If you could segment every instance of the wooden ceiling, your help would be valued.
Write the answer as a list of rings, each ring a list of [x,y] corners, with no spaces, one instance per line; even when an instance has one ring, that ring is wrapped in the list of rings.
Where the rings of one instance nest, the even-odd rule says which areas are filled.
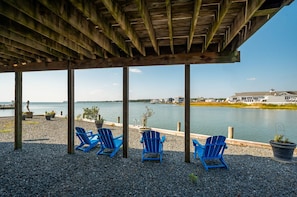
[[[240,55],[237,49],[283,7],[289,4],[294,0],[170,0],[0,0],[0,72],[73,69],[146,65],[196,64],[207,63],[217,63],[236,62],[240,61]]]

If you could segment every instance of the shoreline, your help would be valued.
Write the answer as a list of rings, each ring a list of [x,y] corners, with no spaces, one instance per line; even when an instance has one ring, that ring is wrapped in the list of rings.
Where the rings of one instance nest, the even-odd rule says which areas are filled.
[[[272,149],[269,143],[259,142],[247,140],[243,140],[234,138],[228,138],[226,135],[226,143],[231,145],[240,146],[247,146],[259,148],[263,148],[271,150]],[[167,134],[173,136],[184,137],[184,132],[182,131],[178,131],[165,129],[152,127],[150,128],[163,134]],[[195,133],[190,133],[190,137],[191,139],[196,138],[204,140],[207,140],[205,139],[211,136],[209,135],[199,134]],[[109,121],[104,121],[104,126],[122,128],[122,123],[118,123]],[[94,121],[86,119],[75,119],[75,121],[81,121],[94,124]],[[133,125],[129,124],[129,129],[137,130],[141,127]],[[58,115],[56,115],[56,118],[68,119],[66,117]],[[294,157],[297,157],[297,148],[295,148],[294,153]],[[8,117],[0,117],[0,121],[3,118],[14,118],[10,116]],[[44,117],[44,115],[33,115],[39,117]],[[32,120],[31,118],[27,118],[26,120]]]
[[[237,139],[233,138],[227,138],[226,136],[226,143],[231,145],[242,146],[249,146],[259,148],[272,149],[270,144],[268,143],[260,142],[245,140]],[[155,130],[163,134],[166,134],[174,136],[184,137],[184,132],[158,128],[151,127],[152,130]],[[197,138],[205,140],[211,135],[198,134],[194,133],[190,133],[190,139]],[[106,123],[103,124],[110,126],[122,127],[122,125],[121,123],[117,123],[105,121]],[[139,129],[139,126],[129,125],[129,129]],[[295,148],[294,152],[294,156],[297,157],[297,148]]]

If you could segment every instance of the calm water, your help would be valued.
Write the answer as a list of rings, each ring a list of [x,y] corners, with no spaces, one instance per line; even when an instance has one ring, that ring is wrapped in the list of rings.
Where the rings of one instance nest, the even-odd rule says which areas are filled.
[[[276,128],[278,128],[278,133],[283,133],[292,141],[297,142],[297,111],[291,110],[271,110],[249,109],[244,109],[220,107],[191,107],[191,132],[196,133],[210,135],[228,135],[228,126],[234,127],[234,138],[262,142],[267,142],[273,137],[276,132]],[[139,125],[141,116],[145,111],[145,105],[153,109],[154,115],[148,119],[148,126],[153,127],[174,130],[176,130],[178,120],[182,123],[182,131],[184,127],[184,107],[170,104],[156,104],[132,102],[129,105],[129,123],[135,125]],[[100,109],[100,114],[108,121],[117,122],[118,117],[122,118],[122,102],[80,102],[75,104],[75,117],[83,113],[83,108],[94,106],[98,106]],[[59,115],[62,110],[63,116],[67,116],[67,103],[38,103],[30,102],[30,110],[34,112],[34,114],[44,114],[45,111],[50,111],[55,110]],[[0,116],[14,116],[14,110],[0,110]],[[23,107],[23,111],[26,111],[26,105],[24,102]]]

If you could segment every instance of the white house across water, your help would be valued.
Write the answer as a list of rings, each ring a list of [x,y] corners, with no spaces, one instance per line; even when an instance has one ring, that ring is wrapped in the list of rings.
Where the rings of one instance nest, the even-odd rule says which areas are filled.
[[[249,92],[235,93],[235,95],[228,98],[227,99],[228,102],[233,103],[238,102],[251,104],[252,103],[258,103],[277,104],[287,104],[291,103],[293,104],[297,104],[297,91],[276,91],[273,89],[269,90],[271,91],[263,92]]]

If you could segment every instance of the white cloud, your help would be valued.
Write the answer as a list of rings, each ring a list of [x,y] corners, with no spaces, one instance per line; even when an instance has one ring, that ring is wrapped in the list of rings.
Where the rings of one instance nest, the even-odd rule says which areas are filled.
[[[248,81],[255,81],[257,79],[254,77],[250,77],[252,78],[247,78]]]
[[[120,84],[116,83],[111,84],[114,86],[118,86]]]
[[[142,71],[140,69],[134,68],[130,68],[129,71],[135,73],[141,73]]]

